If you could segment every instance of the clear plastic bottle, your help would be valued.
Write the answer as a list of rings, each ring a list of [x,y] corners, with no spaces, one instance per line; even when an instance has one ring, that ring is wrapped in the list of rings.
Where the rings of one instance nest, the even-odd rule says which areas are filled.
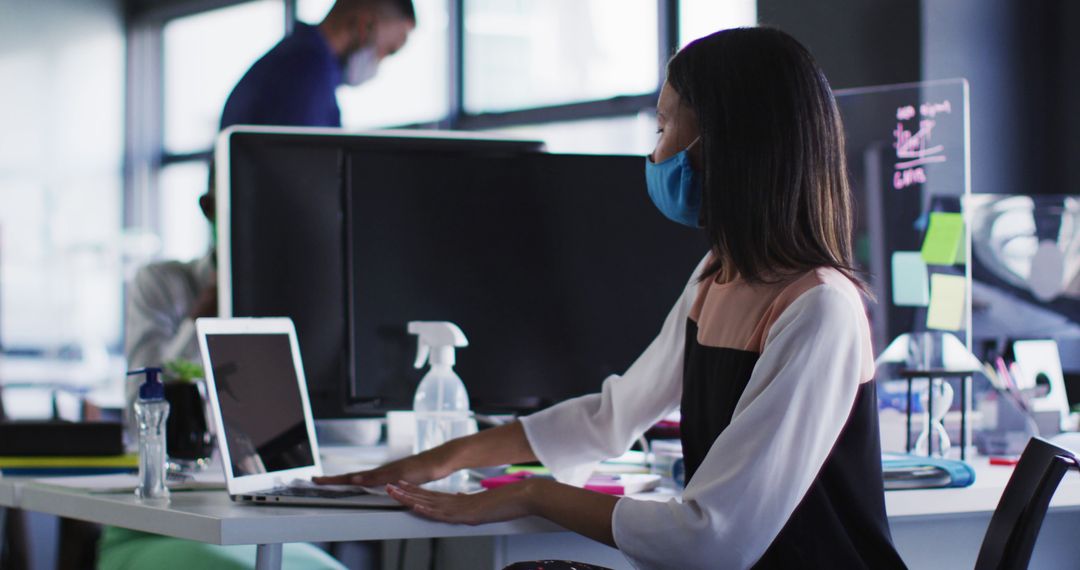
[[[155,368],[141,369],[128,374],[146,373],[146,381],[140,386],[138,398],[134,405],[135,417],[138,428],[139,444],[139,483],[135,490],[136,496],[146,501],[168,501],[169,493],[166,483],[166,424],[169,413],[169,404],[164,395],[164,387],[158,376],[162,370]]]
[[[419,335],[419,344],[416,368],[422,367],[429,360],[431,367],[418,386],[414,400],[414,409],[417,425],[415,449],[417,453],[431,449],[453,439],[474,433],[476,430],[465,385],[453,369],[455,358],[454,347],[468,345],[465,336],[456,325],[446,322],[410,322],[409,333]],[[466,490],[467,472],[459,471],[443,479],[427,484],[429,488],[450,492]]]

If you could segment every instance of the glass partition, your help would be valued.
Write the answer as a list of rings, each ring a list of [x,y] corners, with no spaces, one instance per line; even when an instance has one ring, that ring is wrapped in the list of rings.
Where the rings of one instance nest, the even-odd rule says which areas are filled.
[[[877,302],[870,305],[875,344],[878,351],[902,333],[934,330],[955,333],[970,349],[971,311],[970,269],[965,261],[970,258],[970,232],[962,211],[963,198],[970,193],[968,88],[966,80],[956,79],[836,91],[836,98],[844,123],[848,169],[857,212],[855,241],[857,262],[866,273]]]

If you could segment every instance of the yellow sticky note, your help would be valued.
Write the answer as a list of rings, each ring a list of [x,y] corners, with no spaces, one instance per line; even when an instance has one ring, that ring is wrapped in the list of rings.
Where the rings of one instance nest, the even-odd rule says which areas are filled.
[[[966,312],[966,280],[963,276],[944,274],[933,274],[930,278],[930,301],[927,316],[927,327],[931,329],[953,331],[961,330]]]
[[[921,252],[923,260],[929,265],[942,265],[951,266],[959,262],[963,263],[965,255],[964,224],[962,213],[930,212],[928,226]]]

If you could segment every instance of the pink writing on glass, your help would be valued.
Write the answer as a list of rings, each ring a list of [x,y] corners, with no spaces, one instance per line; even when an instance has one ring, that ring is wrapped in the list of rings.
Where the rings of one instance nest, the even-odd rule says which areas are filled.
[[[925,183],[927,179],[924,169],[920,167],[916,167],[894,172],[893,183],[895,189],[901,189],[916,184]]]
[[[920,112],[923,117],[933,117],[940,113],[951,113],[951,104],[949,100],[946,100],[939,103],[930,102],[924,103],[920,105]]]
[[[927,179],[926,172],[922,167],[929,164],[947,162],[944,145],[931,145],[932,135],[937,123],[935,116],[942,113],[951,113],[951,103],[947,100],[940,102],[929,102],[920,104],[918,109],[922,118],[918,122],[918,128],[914,131],[906,126],[904,122],[915,118],[915,105],[899,106],[896,113],[897,123],[893,133],[897,161],[894,166],[896,171],[893,178],[894,188],[900,189],[916,184],[925,183]]]

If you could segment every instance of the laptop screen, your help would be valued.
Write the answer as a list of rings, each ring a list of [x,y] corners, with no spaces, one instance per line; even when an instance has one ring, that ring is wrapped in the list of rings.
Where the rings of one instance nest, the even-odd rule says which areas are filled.
[[[223,442],[227,445],[234,477],[253,475],[315,465],[308,432],[289,335],[284,333],[244,333],[240,334],[206,334],[208,357],[212,367],[224,431]]]

